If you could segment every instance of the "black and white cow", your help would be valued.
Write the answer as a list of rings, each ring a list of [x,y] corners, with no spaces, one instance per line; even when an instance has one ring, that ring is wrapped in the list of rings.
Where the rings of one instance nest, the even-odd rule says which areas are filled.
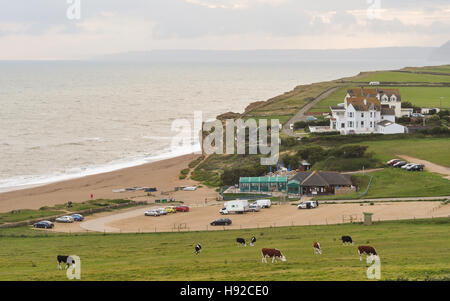
[[[239,244],[246,246],[246,242],[245,239],[241,238],[236,238],[236,242]]]
[[[61,264],[65,264],[65,269],[66,269],[71,265],[75,266],[75,260],[71,256],[57,255],[57,257],[58,269],[62,269]]]
[[[353,245],[354,243],[351,237],[349,236],[342,236],[341,239],[344,246],[346,242],[347,243],[348,243]]]
[[[255,246],[254,245],[256,241],[256,237],[254,236],[252,236],[250,243],[251,246]]]
[[[195,247],[195,253],[197,256],[200,252],[202,248],[201,244],[199,242]]]

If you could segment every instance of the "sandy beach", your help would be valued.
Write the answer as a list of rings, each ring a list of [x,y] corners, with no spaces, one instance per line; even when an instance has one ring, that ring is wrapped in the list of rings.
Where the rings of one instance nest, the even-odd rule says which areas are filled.
[[[204,186],[199,188],[195,191],[183,191],[173,192],[175,186],[185,186],[198,185],[198,182],[188,179],[180,181],[178,177],[181,170],[188,167],[188,163],[200,156],[191,154],[110,172],[59,182],[37,187],[2,193],[0,195],[0,212],[6,212],[18,209],[37,209],[43,206],[49,206],[64,203],[69,201],[78,202],[89,200],[91,195],[96,199],[117,199],[121,198],[125,199],[129,198],[138,201],[146,200],[151,201],[155,199],[166,198],[173,196],[177,200],[183,201],[189,204],[204,203],[205,199],[212,200],[216,198],[217,194],[214,190]],[[114,193],[113,190],[134,186],[157,187],[158,191],[152,196],[148,198],[147,193],[142,191]],[[171,192],[169,195],[161,195],[161,192]]]

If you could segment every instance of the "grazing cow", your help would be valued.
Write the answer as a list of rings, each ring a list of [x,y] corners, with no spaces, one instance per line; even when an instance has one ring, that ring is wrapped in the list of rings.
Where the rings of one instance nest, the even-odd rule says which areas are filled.
[[[236,238],[236,242],[239,244],[246,246],[246,242],[245,239],[241,238]]]
[[[377,256],[377,254],[375,248],[371,246],[358,246],[358,253],[360,257],[360,261],[362,261],[362,255],[365,254],[368,256],[372,255]]]
[[[75,261],[71,256],[57,255],[57,257],[58,269],[62,269],[61,264],[65,264],[66,265],[65,267],[66,269],[71,265],[75,266]]]
[[[322,249],[321,251],[320,243],[318,242],[314,242],[313,246],[314,250],[314,253],[317,254],[322,254]]]
[[[252,236],[250,244],[251,246],[255,246],[254,245],[256,241],[256,237],[254,236]]]
[[[354,244],[352,238],[349,236],[342,236],[341,239],[344,246],[346,244],[344,243],[349,243],[353,245]]]
[[[286,257],[282,254],[280,250],[276,249],[263,248],[262,251],[262,262],[268,263],[267,262],[267,257],[271,257],[272,259],[272,263],[276,262],[277,260],[277,258],[284,262],[285,260],[286,262]]]
[[[195,253],[197,256],[200,252],[202,248],[201,244],[199,242],[195,247]]]

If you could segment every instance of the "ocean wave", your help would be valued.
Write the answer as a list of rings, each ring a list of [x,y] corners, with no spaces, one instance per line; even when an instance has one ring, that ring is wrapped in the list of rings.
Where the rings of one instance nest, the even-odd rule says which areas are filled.
[[[56,182],[79,178],[86,176],[104,173],[144,164],[172,158],[200,151],[201,149],[200,145],[191,144],[191,148],[180,148],[173,150],[169,148],[162,149],[151,154],[144,154],[120,160],[115,160],[103,165],[83,167],[73,167],[65,169],[66,170],[43,175],[25,175],[12,177],[8,178],[0,179],[0,192],[10,191],[23,189],[31,187],[39,186]]]

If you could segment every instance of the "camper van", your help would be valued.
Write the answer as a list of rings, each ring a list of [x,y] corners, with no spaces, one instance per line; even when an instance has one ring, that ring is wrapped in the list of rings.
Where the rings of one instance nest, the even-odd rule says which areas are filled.
[[[271,206],[271,200],[269,199],[263,199],[259,200],[255,200],[257,201],[255,203],[259,205],[262,208],[270,208]]]
[[[224,215],[232,213],[241,213],[241,214],[249,210],[249,205],[247,200],[235,200],[233,201],[229,201],[224,203],[224,207],[219,211],[222,215]]]

